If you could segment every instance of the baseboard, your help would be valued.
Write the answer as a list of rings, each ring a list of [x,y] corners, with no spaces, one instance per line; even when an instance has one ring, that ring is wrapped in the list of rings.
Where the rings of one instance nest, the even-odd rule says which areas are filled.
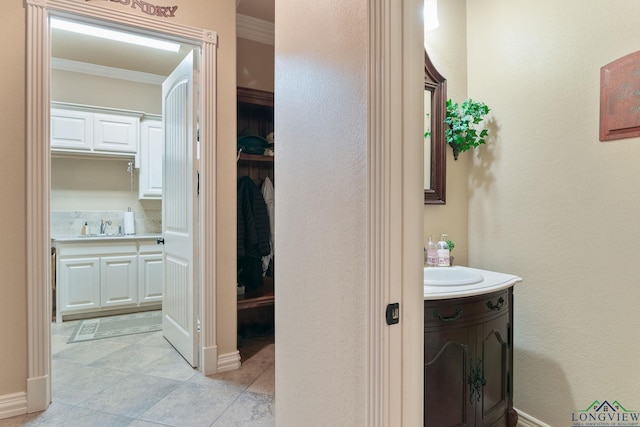
[[[47,374],[46,376],[36,377],[27,379],[27,391],[26,395],[27,399],[27,407],[28,413],[39,412],[47,409],[51,401],[51,396],[50,392],[51,388],[50,382],[50,378]]]
[[[222,355],[218,356],[217,373],[238,369],[241,365],[240,360],[240,354],[238,350],[236,351]]]
[[[514,408],[518,414],[518,422],[517,427],[552,427],[547,424],[531,416],[516,408]]]
[[[0,419],[12,417],[19,415],[27,414],[27,396],[25,391],[16,393],[0,396]]]
[[[200,365],[201,372],[205,375],[211,375],[216,373],[218,363],[217,350],[217,346],[212,346],[210,347],[204,347],[202,350]]]

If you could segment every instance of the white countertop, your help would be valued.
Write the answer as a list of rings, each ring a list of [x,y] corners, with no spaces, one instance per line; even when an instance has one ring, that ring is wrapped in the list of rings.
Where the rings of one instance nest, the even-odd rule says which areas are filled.
[[[84,236],[80,235],[76,236],[52,236],[51,239],[53,243],[72,242],[104,242],[108,241],[131,240],[147,240],[156,239],[163,235],[160,233],[147,233],[145,234],[121,235],[116,234],[110,235],[88,235]]]
[[[471,296],[494,292],[508,288],[522,281],[520,277],[513,275],[468,267],[461,267],[481,274],[484,280],[478,283],[466,285],[450,285],[424,286],[424,300],[446,299],[466,297]],[[449,268],[447,267],[434,267],[437,268]]]

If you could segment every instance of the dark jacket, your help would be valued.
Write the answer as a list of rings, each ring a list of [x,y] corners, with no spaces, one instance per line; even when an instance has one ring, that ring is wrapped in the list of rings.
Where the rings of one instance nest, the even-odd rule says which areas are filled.
[[[238,284],[243,285],[248,289],[254,289],[262,285],[262,268],[261,257],[270,254],[270,229],[267,208],[260,190],[250,177],[245,176],[238,178],[237,186],[237,245],[238,267]]]

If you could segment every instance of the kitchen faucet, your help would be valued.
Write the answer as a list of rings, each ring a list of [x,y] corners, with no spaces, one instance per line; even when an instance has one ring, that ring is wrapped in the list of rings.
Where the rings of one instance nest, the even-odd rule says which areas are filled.
[[[106,234],[106,229],[107,225],[111,225],[113,223],[109,220],[106,221],[102,220],[101,221],[100,230],[100,234]]]

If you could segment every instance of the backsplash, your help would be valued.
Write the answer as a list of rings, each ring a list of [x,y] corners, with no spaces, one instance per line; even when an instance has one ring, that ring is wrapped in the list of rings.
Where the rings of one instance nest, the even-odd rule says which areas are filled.
[[[120,226],[124,230],[124,211],[55,211],[51,210],[51,236],[77,236],[81,235],[83,224],[87,222],[89,229],[89,233],[96,234],[99,232],[101,221],[111,221],[111,225],[107,225],[106,234],[118,234]],[[161,233],[162,214],[162,210],[149,210],[134,211],[135,225],[135,234]]]

